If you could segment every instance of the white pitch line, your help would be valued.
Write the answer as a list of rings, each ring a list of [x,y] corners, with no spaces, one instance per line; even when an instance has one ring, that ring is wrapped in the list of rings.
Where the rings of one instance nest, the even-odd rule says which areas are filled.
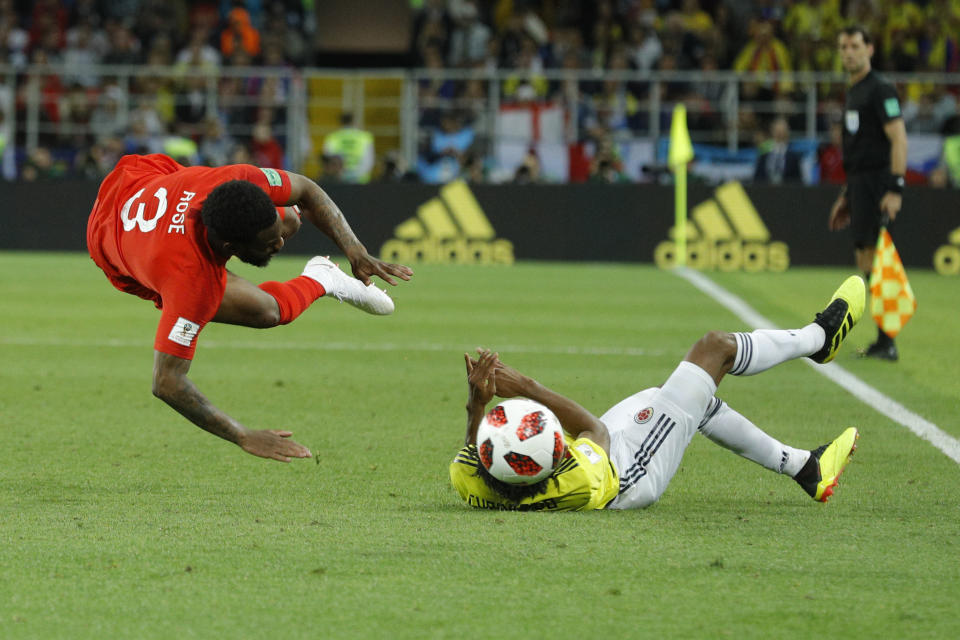
[[[467,350],[472,352],[473,346],[436,343],[376,343],[330,342],[308,343],[303,342],[237,341],[223,341],[212,339],[199,341],[199,347],[205,349],[243,349],[266,350],[315,351],[412,352],[448,352],[454,354]],[[553,347],[534,345],[495,345],[498,352],[504,354],[577,355],[647,357],[665,355],[664,350],[623,347],[591,347],[561,346]],[[91,340],[55,338],[0,338],[0,345],[21,346],[54,346],[134,348],[152,348],[152,341],[111,339]]]
[[[823,366],[805,358],[804,360],[818,372],[826,377],[878,412],[900,424],[921,438],[928,441],[954,461],[960,464],[960,441],[942,430],[936,425],[866,383],[833,361]],[[755,329],[775,328],[774,324],[758,313],[739,297],[727,291],[699,272],[689,269],[677,269],[676,273],[728,309],[748,325]]]

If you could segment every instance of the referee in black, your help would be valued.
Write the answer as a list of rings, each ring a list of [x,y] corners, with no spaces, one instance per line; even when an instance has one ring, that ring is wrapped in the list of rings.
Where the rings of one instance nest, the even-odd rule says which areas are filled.
[[[895,87],[871,69],[871,58],[875,50],[869,35],[861,25],[843,28],[838,37],[839,52],[844,69],[850,76],[846,95],[843,128],[843,163],[847,178],[847,183],[831,210],[828,225],[834,231],[850,226],[853,234],[856,264],[869,280],[881,224],[891,228],[901,208],[907,157],[907,135]],[[878,340],[867,348],[863,355],[894,361],[899,358],[894,340],[878,328]]]

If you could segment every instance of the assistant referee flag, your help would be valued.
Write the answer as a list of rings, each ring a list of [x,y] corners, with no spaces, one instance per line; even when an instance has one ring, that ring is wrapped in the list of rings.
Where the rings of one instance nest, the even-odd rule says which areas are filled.
[[[871,305],[871,312],[874,319],[883,332],[894,339],[913,315],[917,306],[915,297],[906,275],[902,262],[890,235],[885,227],[881,227],[870,277]]]

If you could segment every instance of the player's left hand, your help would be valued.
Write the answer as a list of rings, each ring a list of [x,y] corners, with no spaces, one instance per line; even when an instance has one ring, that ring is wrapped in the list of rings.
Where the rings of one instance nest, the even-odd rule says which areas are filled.
[[[354,276],[366,285],[371,285],[371,276],[378,276],[392,286],[398,284],[393,278],[394,276],[408,282],[413,274],[413,270],[404,265],[384,262],[372,256],[364,250],[360,255],[350,257],[351,266]]]
[[[881,213],[885,215],[890,222],[894,221],[902,206],[902,195],[888,190],[881,199],[880,206]]]
[[[497,385],[496,392],[499,397],[506,398],[510,398],[526,395],[525,389],[529,379],[512,367],[503,363],[498,359],[496,363],[496,374]]]

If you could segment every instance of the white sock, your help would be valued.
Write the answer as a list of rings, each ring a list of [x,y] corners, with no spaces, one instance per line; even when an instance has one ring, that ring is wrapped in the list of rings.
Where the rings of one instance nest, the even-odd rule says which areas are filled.
[[[797,449],[785,445],[764,432],[742,415],[735,411],[718,398],[714,397],[699,427],[700,432],[714,442],[770,470],[792,477],[798,473],[809,457],[809,451]]]
[[[812,323],[801,329],[785,330],[758,330],[748,333],[734,333],[738,348],[734,364],[729,373],[733,375],[751,375],[759,373],[788,360],[810,355],[817,352],[824,346],[825,332],[819,325]]]

